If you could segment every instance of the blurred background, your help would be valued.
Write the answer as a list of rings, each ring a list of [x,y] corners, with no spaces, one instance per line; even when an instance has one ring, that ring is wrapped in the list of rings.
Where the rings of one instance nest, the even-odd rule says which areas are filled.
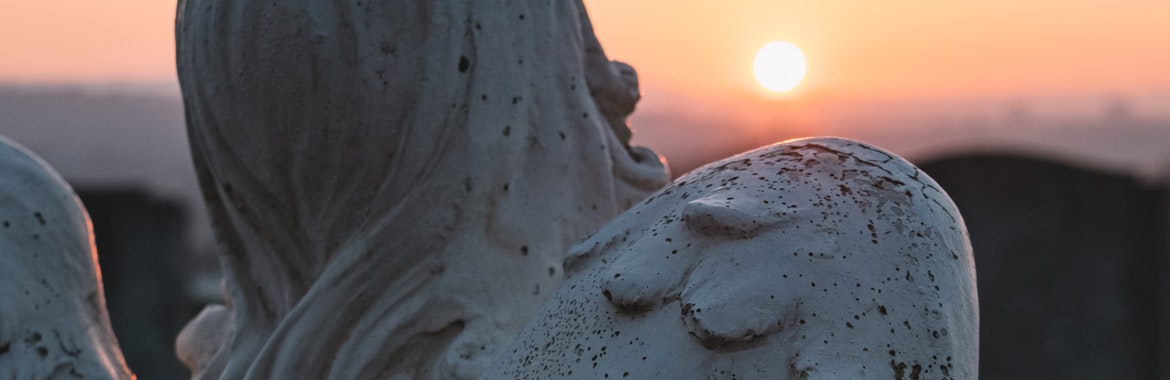
[[[1152,0],[923,2],[906,0],[813,2],[807,1],[587,0],[595,29],[610,58],[630,63],[638,70],[644,98],[631,119],[635,142],[664,154],[676,176],[707,162],[762,145],[802,136],[837,135],[877,144],[919,164],[951,194],[966,219],[975,249],[982,319],[981,373],[987,379],[1063,379],[1067,378],[1170,379],[1170,194],[1170,22],[1170,2]],[[172,354],[172,342],[181,324],[218,295],[217,251],[192,170],[174,64],[172,0],[52,1],[0,0],[0,133],[38,153],[73,184],[92,215],[113,323],[130,365],[142,379],[173,379],[187,376]],[[776,39],[790,42],[803,49],[809,70],[799,86],[785,93],[768,93],[752,76],[752,58],[761,46]]]

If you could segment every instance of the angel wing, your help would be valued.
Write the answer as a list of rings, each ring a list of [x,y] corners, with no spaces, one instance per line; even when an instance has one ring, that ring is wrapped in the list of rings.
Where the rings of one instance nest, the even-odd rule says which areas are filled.
[[[126,366],[109,322],[88,215],[68,184],[43,159],[0,135],[0,378],[59,378],[76,377],[110,379],[132,379],[133,375]]]

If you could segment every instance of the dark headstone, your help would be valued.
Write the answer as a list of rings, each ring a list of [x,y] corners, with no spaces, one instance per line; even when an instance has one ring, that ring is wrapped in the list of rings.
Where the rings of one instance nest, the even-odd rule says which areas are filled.
[[[190,306],[186,296],[183,267],[188,255],[185,227],[185,216],[180,203],[155,199],[140,191],[132,190],[77,190],[91,217],[111,322],[128,365],[140,379],[186,379],[190,375],[176,358],[173,342],[186,319],[190,317]]]
[[[981,312],[981,378],[994,379],[1146,379],[1167,378],[1163,362],[1170,362],[1165,343],[1167,324],[1165,283],[1168,257],[1167,192],[1164,187],[1147,186],[1128,176],[1105,173],[1038,159],[1004,155],[971,155],[940,160],[920,166],[951,195],[967,223],[975,253]]]

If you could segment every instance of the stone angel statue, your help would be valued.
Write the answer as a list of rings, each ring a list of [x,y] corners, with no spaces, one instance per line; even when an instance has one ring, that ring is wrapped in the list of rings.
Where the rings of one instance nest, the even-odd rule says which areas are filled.
[[[177,60],[196,172],[223,252],[224,303],[208,306],[177,338],[178,355],[199,379],[715,378],[976,378],[978,358],[978,306],[971,249],[961,217],[943,190],[915,166],[881,149],[839,138],[812,138],[768,146],[708,165],[670,183],[663,159],[648,149],[631,145],[627,119],[640,97],[636,71],[606,57],[580,0],[419,1],[314,1],[180,0],[176,24]],[[54,308],[69,306],[69,320],[46,320],[40,340],[89,337],[43,348],[92,357],[78,372],[129,377],[104,320],[91,252],[79,245],[74,266],[40,277],[4,277],[21,285],[0,291],[55,296]],[[57,184],[56,212],[20,201],[32,188],[17,188],[3,201],[16,204],[10,244],[52,226],[70,226],[65,241],[84,242],[83,211]],[[0,364],[20,351],[21,376],[34,370],[39,348],[28,333],[33,309],[0,309]],[[82,283],[58,286],[49,276],[82,278]]]

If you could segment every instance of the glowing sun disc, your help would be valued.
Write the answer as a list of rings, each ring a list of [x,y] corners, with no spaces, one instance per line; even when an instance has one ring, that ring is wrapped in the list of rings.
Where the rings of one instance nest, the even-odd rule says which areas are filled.
[[[803,79],[807,69],[807,62],[801,50],[796,46],[787,42],[777,41],[769,43],[760,49],[754,58],[753,68],[756,79],[766,89],[777,92],[787,91],[796,87]]]

